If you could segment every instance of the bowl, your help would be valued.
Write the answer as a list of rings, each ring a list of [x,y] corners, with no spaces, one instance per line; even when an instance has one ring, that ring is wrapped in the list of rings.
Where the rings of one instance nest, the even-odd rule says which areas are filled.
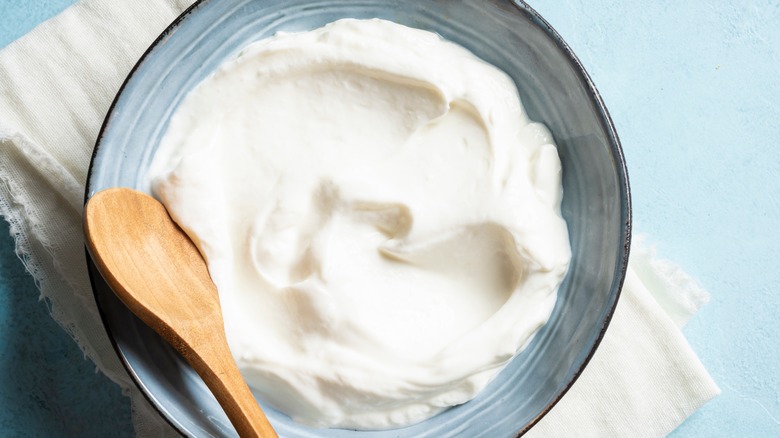
[[[630,201],[627,174],[619,140],[599,94],[574,54],[547,22],[523,2],[502,0],[469,1],[465,0],[286,0],[201,0],[182,14],[149,48],[127,78],[110,109],[96,144],[87,181],[86,198],[105,188],[121,186],[144,190],[144,176],[171,116],[186,94],[223,62],[237,54],[246,44],[281,31],[302,31],[316,28],[340,18],[382,18],[434,32],[463,46],[508,73],[517,84],[521,99],[531,119],[545,123],[554,134],[562,163],[564,194],[561,211],[569,226],[572,255],[571,266],[559,290],[559,298],[550,319],[524,351],[517,355],[486,389],[472,401],[450,409],[423,422],[402,429],[366,432],[336,429],[315,429],[294,423],[287,416],[260,402],[281,437],[369,437],[517,436],[527,431],[563,396],[583,370],[601,340],[616,305],[626,268],[630,242]],[[174,427],[187,436],[236,436],[226,416],[196,373],[152,331],[131,314],[113,294],[88,258],[94,293],[107,330],[121,361],[148,399]]]

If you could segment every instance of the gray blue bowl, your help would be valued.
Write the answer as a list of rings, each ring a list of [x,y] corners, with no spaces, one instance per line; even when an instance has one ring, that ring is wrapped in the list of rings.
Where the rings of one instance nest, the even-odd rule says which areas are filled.
[[[573,254],[570,269],[560,289],[558,302],[549,323],[538,333],[526,350],[519,354],[477,398],[410,427],[388,431],[363,432],[337,429],[314,429],[294,423],[282,413],[262,405],[281,437],[381,437],[516,436],[528,430],[563,396],[583,370],[603,336],[616,305],[627,266],[630,238],[630,197],[624,158],[614,127],[594,85],[572,52],[550,25],[524,2],[503,0],[333,0],[202,0],[186,11],[150,47],[128,77],[109,112],[95,148],[88,179],[86,198],[105,188],[122,186],[145,190],[144,175],[174,110],[193,87],[247,44],[280,31],[300,31],[316,28],[340,18],[381,18],[432,31],[467,48],[509,74],[517,84],[523,103],[531,119],[545,123],[554,134],[562,162],[564,194],[562,212],[568,223]],[[150,401],[169,422],[187,436],[236,436],[226,416],[195,372],[153,332],[131,314],[106,285],[89,259],[94,292],[106,327],[122,362]]]

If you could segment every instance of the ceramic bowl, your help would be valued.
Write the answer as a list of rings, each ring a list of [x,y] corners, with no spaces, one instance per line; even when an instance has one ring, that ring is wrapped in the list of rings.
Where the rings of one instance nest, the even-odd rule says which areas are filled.
[[[613,125],[595,87],[570,49],[548,23],[523,2],[502,0],[331,0],[202,0],[185,12],[156,40],[130,74],[110,110],[94,151],[85,197],[108,187],[123,186],[145,190],[143,178],[172,113],[185,95],[219,65],[249,43],[281,31],[301,31],[316,28],[340,18],[382,18],[434,32],[473,51],[478,56],[507,72],[516,82],[523,103],[531,119],[545,123],[555,136],[562,162],[564,195],[561,211],[568,223],[573,256],[550,321],[475,400],[448,410],[421,423],[397,430],[367,432],[333,429],[313,429],[295,423],[278,411],[262,405],[281,437],[373,437],[515,436],[524,433],[554,406],[581,373],[599,343],[615,307],[627,265],[630,236],[630,205],[628,181],[622,153]],[[89,262],[94,291],[104,322],[122,362],[159,413],[186,436],[236,436],[230,423],[199,377],[159,337],[133,316],[113,294]]]

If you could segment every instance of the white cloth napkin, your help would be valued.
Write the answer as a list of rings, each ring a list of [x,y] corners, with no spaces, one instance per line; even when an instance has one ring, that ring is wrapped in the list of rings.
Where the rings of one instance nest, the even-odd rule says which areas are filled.
[[[193,0],[136,0],[132,2],[104,0],[83,0],[0,52],[0,213],[10,224],[20,257],[51,305],[52,315],[74,339],[92,361],[131,397],[135,430],[138,436],[177,435],[148,404],[116,358],[99,317],[87,277],[81,226],[82,198],[91,151],[109,105],[132,66],[152,41]],[[706,301],[707,295],[687,275],[670,263],[656,261],[635,243],[623,294],[607,334],[587,369],[562,401],[526,436],[577,436],[654,437],[666,435],[719,391],[678,328]]]

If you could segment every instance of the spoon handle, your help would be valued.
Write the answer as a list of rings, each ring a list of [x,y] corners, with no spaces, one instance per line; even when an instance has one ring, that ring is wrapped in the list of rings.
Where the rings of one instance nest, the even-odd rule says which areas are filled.
[[[199,345],[198,351],[190,348],[188,344],[181,345],[180,351],[193,368],[202,378],[224,410],[240,437],[275,438],[277,435],[267,419],[240,373],[233,359],[223,334],[208,333],[209,340]]]

